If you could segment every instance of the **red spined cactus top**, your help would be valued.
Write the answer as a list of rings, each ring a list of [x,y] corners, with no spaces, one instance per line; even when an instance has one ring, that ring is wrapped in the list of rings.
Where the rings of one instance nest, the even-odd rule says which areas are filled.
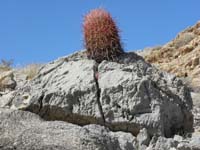
[[[114,60],[117,56],[123,52],[122,48],[121,47],[120,39],[118,29],[114,21],[109,13],[103,9],[94,9],[87,14],[84,19],[83,27],[84,33],[84,38],[85,46],[87,50],[88,57],[94,59],[98,62],[100,62],[103,60]]]

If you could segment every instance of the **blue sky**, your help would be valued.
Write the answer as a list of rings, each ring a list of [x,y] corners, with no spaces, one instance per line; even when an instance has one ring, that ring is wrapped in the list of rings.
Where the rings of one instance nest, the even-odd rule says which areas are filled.
[[[102,7],[109,11],[117,23],[117,24],[121,31],[121,37],[125,51],[134,50],[164,44],[174,38],[178,32],[182,31],[183,29],[196,23],[200,18],[199,8],[200,4],[200,0],[129,0],[0,0],[0,59],[14,59],[15,64],[41,63],[50,61],[59,57],[70,54],[75,51],[83,49],[82,23],[84,14],[85,14],[91,9]]]

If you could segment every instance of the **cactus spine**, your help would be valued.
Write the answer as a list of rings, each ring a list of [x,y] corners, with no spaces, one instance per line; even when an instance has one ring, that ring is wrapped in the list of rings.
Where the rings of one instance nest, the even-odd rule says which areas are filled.
[[[85,16],[83,25],[84,39],[85,48],[87,49],[87,54],[88,58],[96,60],[96,62],[100,63],[101,61],[106,60],[115,61],[119,55],[123,53],[123,49],[121,45],[119,33],[119,31],[115,23],[110,14],[103,9],[95,9],[91,11]]]

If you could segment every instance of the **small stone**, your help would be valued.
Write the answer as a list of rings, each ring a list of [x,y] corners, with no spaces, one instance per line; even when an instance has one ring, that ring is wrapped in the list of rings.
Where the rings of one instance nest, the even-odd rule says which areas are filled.
[[[178,142],[183,140],[183,137],[179,135],[175,135],[173,139],[176,141],[178,141]]]
[[[192,150],[190,146],[188,145],[190,144],[184,143],[179,143],[177,147],[178,150]]]
[[[0,91],[4,91],[8,89],[8,90],[12,90],[15,89],[16,85],[17,85],[15,80],[14,79],[14,75],[12,71],[4,71],[6,72],[1,72],[0,75]]]
[[[199,65],[200,60],[199,62],[199,60],[200,58],[196,57],[193,61],[192,64],[195,68],[198,64]]]
[[[150,141],[150,138],[148,132],[146,128],[143,128],[143,130],[142,128],[137,136],[137,141],[138,141],[140,146],[143,145],[148,145]]]

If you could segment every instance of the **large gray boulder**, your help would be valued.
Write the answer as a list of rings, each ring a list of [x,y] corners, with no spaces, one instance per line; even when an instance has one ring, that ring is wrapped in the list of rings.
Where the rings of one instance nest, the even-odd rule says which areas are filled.
[[[70,56],[61,58],[43,66],[39,71],[38,76],[18,89],[5,107],[16,109],[20,109],[33,112],[39,115],[46,120],[61,120],[80,125],[95,124],[104,125],[114,131],[123,131],[130,132],[134,135],[138,134],[140,129],[145,127],[150,135],[161,135],[169,137],[177,133],[183,133],[192,130],[193,118],[191,111],[192,107],[192,101],[189,90],[179,79],[172,75],[160,71],[146,62],[139,56],[134,53],[123,54],[117,62],[104,61],[99,64],[92,60],[88,60],[84,52],[79,52]],[[0,96],[0,101],[2,100]]]
[[[119,132],[111,132],[106,128],[102,126],[96,125],[88,125],[83,127],[76,125],[64,122],[58,121],[43,121],[40,117],[35,114],[29,112],[21,111],[17,110],[5,109],[0,108],[0,149],[3,150],[134,150],[136,141],[134,136],[129,133]]]
[[[4,108],[0,108],[0,149],[3,150],[200,150],[200,133],[198,132],[193,133],[191,138],[185,138],[175,134],[174,138],[167,138],[160,136],[154,136],[151,140],[145,128],[141,129],[136,139],[131,133],[119,132],[112,132],[107,128],[103,126],[93,124],[82,126],[80,126],[65,122],[61,121],[46,121],[41,118],[37,115],[33,113],[24,111],[8,109]]]

